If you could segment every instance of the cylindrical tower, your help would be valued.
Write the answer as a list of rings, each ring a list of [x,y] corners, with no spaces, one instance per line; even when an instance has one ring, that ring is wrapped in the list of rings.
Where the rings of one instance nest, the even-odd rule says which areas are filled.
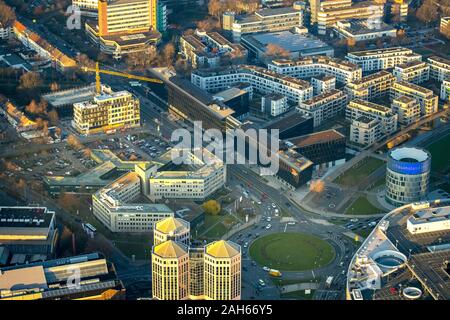
[[[386,200],[393,205],[398,206],[423,200],[426,198],[428,191],[431,162],[431,156],[429,152],[422,149],[410,147],[400,147],[389,151],[388,156],[386,183]]]

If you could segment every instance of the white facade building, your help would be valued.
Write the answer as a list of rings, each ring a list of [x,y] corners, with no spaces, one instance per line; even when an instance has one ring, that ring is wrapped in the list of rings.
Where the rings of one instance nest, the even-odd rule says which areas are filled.
[[[441,99],[447,102],[450,100],[450,80],[444,80],[441,85],[440,96]]]
[[[450,207],[446,206],[448,207],[431,208],[419,210],[415,212],[412,216],[408,218],[407,223],[407,230],[412,234],[421,234],[431,232],[447,231],[450,230]]]
[[[277,73],[297,78],[308,78],[325,75],[335,77],[337,82],[343,83],[345,84],[359,80],[362,78],[362,71],[360,67],[345,60],[321,56],[316,56],[314,57],[307,57],[294,60],[287,60],[283,59],[279,60],[275,60],[268,64],[268,69]]]
[[[256,66],[245,65],[243,66],[233,67],[223,71],[194,71],[191,75],[191,82],[198,87],[209,92],[215,92],[235,86],[241,83],[248,83],[252,86],[253,90],[263,93],[276,93],[286,96],[289,101],[296,104],[312,97],[313,93],[313,87],[306,81],[286,76],[281,75],[275,72]]]
[[[428,58],[428,62],[430,66],[430,78],[431,78],[437,81],[441,82],[444,80],[450,80],[450,60],[441,57],[435,56],[433,56]]]
[[[429,80],[430,74],[430,67],[427,63],[416,60],[395,66],[392,74],[396,77],[397,81],[406,81],[411,83],[418,84]]]
[[[318,95],[310,99],[301,102],[297,108],[298,111],[303,115],[312,117],[314,122],[314,127],[320,126],[322,124],[326,121],[334,117],[340,113],[344,112],[347,102],[347,97],[341,90],[333,89],[329,91]]]
[[[352,121],[350,128],[350,141],[361,145],[368,146],[372,145],[383,137],[382,128],[381,122],[379,120],[365,116],[361,116]]]
[[[369,50],[361,51],[357,51],[348,53],[346,57],[350,62],[356,64],[362,68],[363,72],[376,71],[393,68],[397,65],[417,60],[418,61],[422,60],[422,56],[413,52],[411,49],[400,47],[392,47],[394,48],[378,49]]]
[[[393,112],[398,115],[398,123],[407,126],[417,121],[420,117],[420,106],[416,99],[409,97],[405,96],[401,96],[393,100],[391,107]]]
[[[390,96],[392,100],[401,96],[405,96],[410,97],[416,99],[420,106],[421,110],[421,115],[424,116],[430,115],[436,113],[438,110],[438,96],[434,95],[433,91],[423,87],[408,82],[402,81],[398,81],[393,84],[390,91]]]

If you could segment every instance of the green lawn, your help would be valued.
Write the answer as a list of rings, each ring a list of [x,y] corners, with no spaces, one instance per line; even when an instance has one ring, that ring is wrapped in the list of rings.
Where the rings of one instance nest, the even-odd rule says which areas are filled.
[[[370,203],[367,199],[367,198],[360,196],[353,202],[351,206],[347,208],[345,214],[358,215],[365,215],[381,213],[383,212],[382,210],[376,207]]]
[[[450,150],[450,134],[445,136],[439,140],[434,142],[425,148],[430,152],[432,156],[431,166],[432,170],[438,172],[445,173],[450,166],[450,160],[448,154],[448,150]]]
[[[379,187],[384,186],[386,182],[386,178],[383,176],[378,179],[372,184],[368,190],[370,191],[374,191],[378,190]]]
[[[299,271],[315,269],[329,264],[334,258],[335,254],[333,247],[327,242],[312,235],[300,233],[277,233],[264,236],[259,238],[252,243],[249,250],[251,256],[258,264],[283,271]]]
[[[130,259],[133,254],[137,260],[150,260],[151,256],[151,244],[149,241],[148,243],[142,242],[132,242],[119,240],[115,240],[117,241],[114,241],[115,246],[120,250],[127,256],[128,256]]]
[[[364,179],[372,173],[383,165],[384,165],[384,161],[376,158],[369,157],[362,160],[346,171],[341,175],[337,177],[334,181],[336,183],[347,186],[356,186]]]
[[[205,215],[205,220],[204,224],[199,227],[197,233],[196,231],[196,236],[203,239],[207,238],[208,239],[218,239],[225,235],[228,230],[238,221],[234,216],[228,215]]]

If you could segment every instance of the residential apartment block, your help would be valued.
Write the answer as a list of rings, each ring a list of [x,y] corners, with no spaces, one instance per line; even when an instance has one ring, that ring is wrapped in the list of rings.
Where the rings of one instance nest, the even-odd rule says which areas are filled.
[[[441,85],[440,96],[441,99],[447,102],[450,100],[449,98],[450,96],[450,80],[444,80]]]
[[[234,55],[240,55],[245,62],[247,55],[247,49],[239,44],[233,44],[217,32],[205,32],[197,29],[193,35],[185,35],[180,38],[180,51],[185,58],[190,62],[193,68],[201,67],[205,67],[205,66],[213,68],[219,66],[221,61],[221,57],[227,56],[230,57]]]
[[[284,60],[286,59],[274,60],[268,64],[268,69],[277,73],[297,78],[307,78],[326,75],[335,77],[337,82],[343,83],[345,84],[359,80],[362,78],[362,72],[361,68],[354,64],[342,59],[333,58],[322,56],[317,56],[313,57],[307,57],[294,60]]]
[[[345,88],[349,100],[356,98],[366,100],[372,100],[387,94],[395,81],[395,77],[389,72],[383,70],[373,74],[364,77],[359,80],[352,82],[347,84]]]
[[[450,39],[450,17],[442,17],[440,20],[440,26],[439,30],[442,35],[448,39]]]
[[[314,127],[320,126],[326,121],[334,117],[340,113],[344,112],[347,102],[347,96],[341,90],[334,89],[327,92],[317,95],[310,99],[301,102],[297,108],[298,111],[303,115],[312,117],[314,122]]]
[[[104,92],[95,96],[92,101],[81,102],[73,104],[74,117],[72,121],[72,125],[79,133],[86,134],[94,133],[122,128],[140,127],[140,100],[127,91],[120,91],[118,92],[112,92],[108,93]]]
[[[367,50],[351,52],[347,54],[346,59],[352,63],[356,64],[361,67],[363,72],[376,71],[388,69],[393,68],[397,65],[407,63],[413,61],[420,61],[423,57],[420,55],[415,53],[410,49],[402,47],[392,47],[393,48]]]
[[[449,80],[450,78],[450,60],[440,57],[436,56],[432,56],[427,59],[430,67],[430,78],[435,80],[441,82],[444,80]]]
[[[209,92],[214,92],[243,83],[248,83],[252,85],[254,91],[265,93],[277,93],[286,96],[289,101],[296,104],[312,97],[313,93],[313,87],[306,81],[283,75],[273,71],[260,67],[248,65],[233,67],[223,70],[217,70],[194,71],[191,75],[191,82],[198,87]]]
[[[421,111],[420,112],[421,116],[425,116],[430,115],[438,111],[438,96],[434,95],[433,91],[417,85],[407,82],[403,81],[399,81],[394,83],[391,88],[390,92],[390,96],[391,100],[398,98],[401,96],[405,96],[413,98],[419,103]]]
[[[358,119],[362,116],[372,119],[377,120],[381,124],[380,129],[383,136],[391,134],[397,130],[397,126],[398,116],[392,112],[391,108],[370,102],[364,100],[358,99],[350,101],[346,109],[346,119],[352,121],[359,121]],[[364,122],[368,127],[372,127],[374,125],[370,122],[366,122],[364,118],[363,124]],[[356,125],[360,127],[361,123]]]
[[[376,119],[366,116],[360,116],[352,121],[350,128],[350,141],[356,143],[360,145],[368,146],[372,145],[383,137],[382,126],[381,122]]]
[[[395,66],[392,74],[396,77],[397,81],[404,81],[416,84],[420,84],[421,83],[429,80],[430,74],[430,67],[427,63],[417,60]]]
[[[421,112],[420,106],[416,99],[406,96],[401,96],[394,99],[391,105],[393,112],[398,115],[398,123],[407,126],[413,123],[420,118],[420,110]]]

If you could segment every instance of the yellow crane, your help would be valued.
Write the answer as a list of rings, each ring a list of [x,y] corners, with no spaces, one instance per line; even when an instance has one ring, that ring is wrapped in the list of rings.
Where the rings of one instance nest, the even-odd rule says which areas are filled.
[[[158,83],[162,84],[163,82],[162,80],[154,78],[150,78],[126,73],[109,70],[99,69],[99,64],[100,63],[96,62],[95,68],[86,67],[82,67],[81,69],[86,72],[95,72],[96,86],[96,93],[99,94],[101,93],[100,73],[117,76],[124,77],[131,79],[139,80],[149,82]]]

